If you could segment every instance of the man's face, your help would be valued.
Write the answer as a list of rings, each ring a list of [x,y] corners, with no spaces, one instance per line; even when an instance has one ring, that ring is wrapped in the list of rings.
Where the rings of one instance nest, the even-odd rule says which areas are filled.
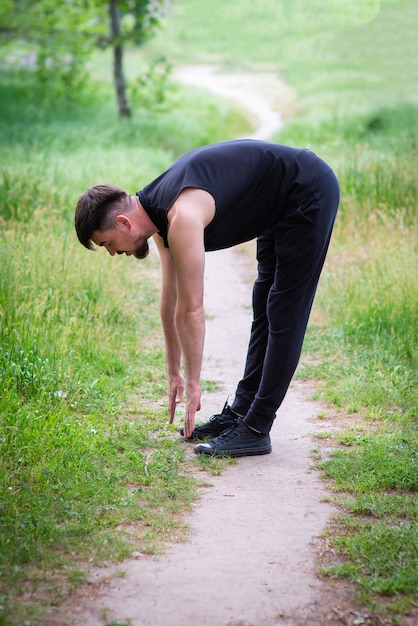
[[[128,256],[132,255],[139,259],[145,258],[149,252],[149,248],[147,238],[142,235],[134,235],[132,229],[128,228],[116,228],[103,231],[96,231],[93,233],[92,240],[95,244],[106,249],[111,256],[124,253]]]

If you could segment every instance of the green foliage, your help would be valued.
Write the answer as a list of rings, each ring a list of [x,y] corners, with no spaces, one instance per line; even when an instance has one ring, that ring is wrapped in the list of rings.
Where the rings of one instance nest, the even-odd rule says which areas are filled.
[[[142,263],[86,251],[77,243],[73,228],[73,212],[78,194],[86,187],[101,180],[112,180],[134,192],[169,164],[175,156],[189,147],[244,131],[246,122],[227,105],[218,107],[214,98],[185,99],[180,88],[170,96],[173,107],[152,115],[146,112],[122,123],[113,115],[109,87],[96,82],[97,100],[59,109],[14,73],[0,75],[0,98],[2,102],[0,174],[0,485],[0,577],[2,590],[0,620],[22,625],[33,610],[35,623],[40,623],[37,605],[52,603],[84,578],[70,568],[75,553],[81,562],[123,559],[134,551],[158,552],[160,541],[178,531],[179,515],[195,496],[195,483],[188,475],[184,452],[173,427],[167,426],[165,406],[166,388],[165,358],[160,325],[158,278],[155,256]],[[19,597],[23,579],[32,600],[21,604]]]
[[[418,487],[418,476],[416,470],[418,459],[418,434],[415,428],[411,427],[404,430],[398,428],[394,433],[392,429],[384,430],[378,434],[365,437],[357,441],[355,447],[349,450],[338,450],[332,454],[332,460],[324,462],[322,466],[328,475],[337,480],[339,489],[361,494],[376,492],[388,493],[392,490],[398,490],[403,493],[416,491]],[[353,482],[353,476],[357,478]]]
[[[53,0],[19,0],[19,12],[10,0],[2,3],[0,14],[0,23],[2,28],[3,42],[18,39],[37,42],[42,46],[47,45],[52,55],[59,52],[72,53],[80,43],[104,47],[111,43],[109,35],[109,7],[111,0],[74,0],[57,5]],[[163,0],[157,0],[151,4],[148,0],[113,0],[121,17],[121,31],[119,43],[131,41],[138,45],[144,43],[154,30],[160,26],[160,21],[168,6]]]
[[[418,261],[416,243],[417,226],[416,203],[417,122],[418,112],[416,104],[405,104],[389,109],[385,108],[361,116],[347,117],[345,125],[341,120],[324,124],[324,133],[319,126],[310,137],[314,147],[317,141],[328,154],[329,161],[335,161],[342,193],[342,200],[334,237],[335,262],[330,259],[329,268],[319,290],[319,304],[332,332],[320,327],[313,327],[307,344],[328,352],[328,360],[321,363],[322,376],[325,372],[334,380],[328,392],[334,400],[338,395],[340,404],[345,401],[350,409],[358,411],[368,404],[370,413],[379,414],[403,411],[412,416],[416,411],[414,396],[414,373],[418,365],[418,349],[415,335],[411,331],[418,323],[418,295],[414,269]],[[347,360],[335,360],[334,354],[347,355]],[[331,141],[326,149],[320,138]],[[283,134],[296,132],[291,127]]]
[[[146,71],[136,78],[136,81],[130,86],[131,95],[131,99],[134,105],[137,104],[142,111],[158,112],[169,105],[169,90],[175,90],[174,83],[170,83],[169,80],[172,72],[172,68],[165,57],[161,57],[152,61]]]
[[[114,283],[109,265],[91,253],[92,265],[84,263],[81,250],[67,240],[65,222],[48,226],[36,219],[26,234],[20,234],[18,222],[2,238],[0,284],[0,377],[1,381],[0,406],[1,490],[0,577],[17,590],[28,566],[44,569],[61,566],[70,561],[74,549],[81,559],[122,558],[130,553],[135,545],[145,550],[154,550],[155,533],[162,537],[174,528],[177,512],[188,505],[194,494],[193,482],[184,475],[183,451],[165,425],[165,410],[147,411],[141,407],[150,400],[165,396],[165,360],[158,335],[152,340],[158,326],[158,292],[154,283],[138,268],[125,268],[123,286]],[[123,529],[132,522],[136,523],[137,535],[131,537]],[[43,587],[41,574],[32,581],[38,589]],[[45,599],[53,598],[52,591],[45,590]],[[137,280],[141,282],[141,291],[137,294]]]
[[[418,291],[415,269],[418,263],[416,198],[417,128],[417,105],[408,103],[335,119],[308,129],[299,123],[289,126],[282,134],[303,140],[309,134],[310,145],[336,164],[342,192],[342,203],[328,262],[320,287],[304,353],[313,355],[317,364],[304,363],[299,371],[301,376],[318,377],[322,382],[317,397],[333,403],[356,422],[366,420],[360,432],[344,431],[338,436],[339,447],[320,467],[334,482],[338,501],[346,512],[330,531],[333,535],[331,542],[340,555],[338,563],[324,569],[328,575],[346,577],[360,586],[362,601],[381,615],[386,611],[402,612],[415,602],[417,583],[416,521],[417,517],[417,414],[416,373],[418,369],[418,338],[412,330],[418,326]]]
[[[161,19],[167,5],[161,0],[151,3],[147,0],[76,0],[71,2],[57,3],[51,0],[20,0],[18,12],[9,1],[0,12],[0,30],[4,36],[0,43],[7,44],[5,60],[8,66],[15,63],[17,67],[29,65],[45,98],[70,102],[74,101],[86,87],[88,76],[86,64],[93,50],[97,47],[101,48],[123,46],[130,42],[134,45],[143,44],[160,25]],[[110,26],[109,11],[111,5],[118,18],[118,32],[114,34]],[[22,40],[25,44],[23,49],[19,44]]]
[[[167,93],[167,105],[157,114],[145,110],[137,112],[131,120],[115,121],[110,85],[93,81],[94,100],[85,99],[69,108],[57,108],[54,101],[45,102],[42,94],[33,89],[33,83],[26,76],[23,84],[14,72],[1,74],[0,93],[2,104],[2,115],[0,127],[0,140],[4,148],[0,157],[0,218],[18,220],[23,228],[37,216],[42,222],[47,216],[55,221],[64,218],[72,225],[73,215],[72,208],[78,194],[85,187],[105,179],[125,187],[133,192],[164,168],[177,156],[189,148],[246,132],[248,122],[228,104],[218,105],[215,97],[200,96],[192,98],[192,90],[178,88]],[[16,116],[16,103],[19,103],[19,116]]]
[[[141,45],[150,38],[154,30],[158,29],[161,25],[161,18],[166,11],[169,4],[163,0],[157,0],[151,3],[147,0],[117,0],[117,5],[122,17],[122,38],[124,42],[131,41],[137,45]],[[99,0],[99,4],[109,5],[109,0]]]
[[[86,22],[91,18],[86,2],[78,0],[70,3],[58,4],[50,0],[39,0],[35,2],[20,0],[19,10],[7,9],[0,13],[0,22],[6,47],[6,62],[28,67],[33,71],[39,85],[47,97],[71,99],[75,90],[79,90],[87,76],[84,69],[85,63],[90,46]],[[11,47],[11,43],[26,41],[25,50],[18,46]]]
[[[303,124],[308,124],[313,132],[319,121],[326,122],[331,117],[357,111],[362,111],[409,101],[417,102],[416,79],[416,59],[418,55],[418,40],[416,36],[416,4],[415,0],[303,0],[269,0],[257,3],[252,0],[214,0],[210,3],[200,0],[183,0],[174,4],[169,19],[164,21],[163,28],[146,47],[149,55],[164,55],[177,64],[207,63],[250,71],[275,71],[296,91],[297,119]],[[286,109],[278,93],[276,104],[280,110]],[[290,111],[282,110],[288,119]]]
[[[346,521],[349,532],[336,540],[335,544],[347,560],[343,563],[330,568],[325,572],[331,576],[337,576],[347,578],[361,586],[363,601],[372,605],[378,595],[396,599],[400,612],[405,608],[405,602],[401,598],[401,594],[412,602],[418,583],[418,556],[416,548],[418,540],[418,533],[417,526],[407,522],[401,521],[396,525],[390,525],[380,521],[375,523],[352,521]],[[366,553],[367,559],[363,558]]]
[[[158,50],[181,63],[189,63],[192,57],[195,63],[212,61],[227,65],[251,66],[255,63],[274,65],[279,64],[281,69],[288,70],[290,57],[306,39],[310,39],[313,45],[317,44],[317,34],[338,32],[368,21],[374,17],[380,6],[380,0],[346,0],[342,2],[338,0],[281,0],[265,0],[261,3],[253,0],[214,0],[209,3],[204,0],[183,0],[173,4],[172,12],[163,29],[150,45],[152,51]],[[301,55],[304,63],[309,63],[309,57],[304,47]]]

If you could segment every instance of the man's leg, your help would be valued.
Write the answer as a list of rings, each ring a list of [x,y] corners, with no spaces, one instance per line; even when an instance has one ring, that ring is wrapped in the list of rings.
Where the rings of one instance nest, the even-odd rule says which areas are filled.
[[[302,205],[284,213],[275,231],[276,268],[274,282],[269,294],[267,305],[267,314],[269,327],[267,344],[260,384],[251,406],[244,419],[247,425],[263,433],[270,431],[277,410],[284,398],[298,363],[310,313],[318,282],[325,259],[338,205],[339,195],[338,184],[332,172],[322,176],[313,195]]]
[[[231,406],[233,411],[242,416],[246,415],[253,401],[259,387],[262,373],[268,338],[267,304],[269,293],[274,281],[276,264],[275,243],[275,237],[273,233],[269,232],[260,236],[257,240],[257,251],[258,275],[253,287],[252,298],[253,318],[245,368],[242,380],[238,384],[234,400]]]

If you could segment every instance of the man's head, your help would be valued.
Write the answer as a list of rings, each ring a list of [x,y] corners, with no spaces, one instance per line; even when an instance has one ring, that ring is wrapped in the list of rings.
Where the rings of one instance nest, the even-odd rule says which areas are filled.
[[[144,258],[148,255],[149,249],[147,239],[136,227],[135,212],[138,208],[136,196],[130,196],[121,188],[113,185],[103,184],[92,187],[79,197],[75,213],[75,228],[80,243],[90,250],[94,249],[93,244],[105,247],[112,256],[117,253],[122,254],[133,255],[137,258]]]

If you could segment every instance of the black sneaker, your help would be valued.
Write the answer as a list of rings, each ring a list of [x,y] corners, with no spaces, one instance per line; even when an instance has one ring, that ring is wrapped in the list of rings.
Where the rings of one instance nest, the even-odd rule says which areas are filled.
[[[230,408],[226,402],[220,414],[215,414],[205,423],[196,425],[191,435],[187,440],[203,440],[208,438],[213,439],[232,426],[237,422],[238,417]],[[184,426],[179,429],[181,436],[184,436]]]
[[[202,454],[214,456],[223,456],[225,455],[235,457],[259,455],[267,454],[271,452],[272,448],[269,434],[257,433],[247,426],[242,420],[238,420],[236,424],[216,438],[206,443],[201,443],[194,448],[195,454]]]

